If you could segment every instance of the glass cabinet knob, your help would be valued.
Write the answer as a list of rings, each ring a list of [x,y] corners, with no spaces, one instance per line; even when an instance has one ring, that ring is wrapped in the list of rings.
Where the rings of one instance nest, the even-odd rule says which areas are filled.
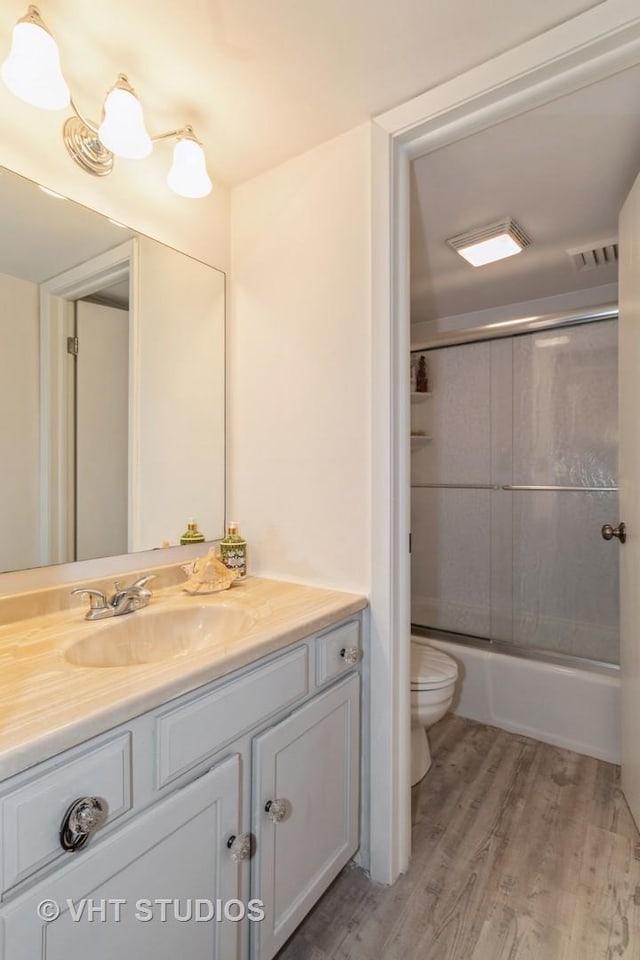
[[[340,650],[340,655],[344,660],[346,664],[353,665],[357,663],[362,657],[362,652],[359,647],[347,647]]]
[[[247,833],[235,836],[231,836],[227,842],[227,846],[230,851],[230,859],[236,863],[248,860],[251,855],[251,834]]]
[[[60,830],[60,843],[63,849],[68,852],[74,852],[85,846],[91,836],[105,824],[108,816],[108,804],[105,799],[98,797],[84,797],[76,800],[71,804],[63,818]]]
[[[290,811],[290,803],[285,799],[275,799],[267,802],[264,809],[272,823],[279,823],[286,818]]]

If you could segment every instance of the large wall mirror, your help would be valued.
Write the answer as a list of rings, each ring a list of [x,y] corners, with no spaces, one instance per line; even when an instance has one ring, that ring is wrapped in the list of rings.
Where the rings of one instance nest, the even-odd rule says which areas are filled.
[[[224,534],[225,274],[64,198],[57,197],[12,172],[0,169],[0,408],[2,412],[0,502],[0,572],[116,555],[178,544],[189,518],[195,518],[208,541]]]

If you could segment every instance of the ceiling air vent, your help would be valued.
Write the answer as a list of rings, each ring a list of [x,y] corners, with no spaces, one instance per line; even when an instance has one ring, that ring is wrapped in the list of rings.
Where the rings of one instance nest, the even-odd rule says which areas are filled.
[[[572,249],[567,251],[573,262],[576,269],[581,272],[616,263],[618,262],[618,243],[617,238],[614,238],[593,244],[583,248]]]

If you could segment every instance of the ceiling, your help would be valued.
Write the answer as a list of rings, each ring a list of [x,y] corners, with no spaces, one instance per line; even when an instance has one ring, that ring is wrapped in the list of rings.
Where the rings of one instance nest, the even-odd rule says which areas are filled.
[[[412,322],[426,321],[616,282],[616,264],[578,273],[566,250],[617,237],[618,212],[640,168],[640,66],[634,68],[417,159],[412,166],[411,301]],[[446,244],[446,239],[501,219],[511,215],[531,238],[531,245],[518,255],[477,269],[468,264]]]
[[[455,4],[436,0],[260,0],[115,0],[100,4],[77,0],[41,0],[40,11],[60,45],[63,70],[81,110],[96,119],[104,94],[120,71],[127,73],[143,101],[149,130],[154,134],[191,121],[206,147],[211,174],[221,183],[239,183],[354,126],[600,3],[591,0],[555,0],[541,4],[525,0],[456,0]],[[27,7],[25,0],[4,0],[0,14],[0,42],[8,50],[10,28]]]

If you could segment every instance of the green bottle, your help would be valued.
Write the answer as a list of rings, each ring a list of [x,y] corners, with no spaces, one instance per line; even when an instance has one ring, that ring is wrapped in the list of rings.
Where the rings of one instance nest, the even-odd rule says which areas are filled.
[[[229,522],[227,536],[220,541],[220,557],[225,566],[229,569],[239,572],[241,578],[245,578],[247,571],[247,543],[240,535],[238,529],[238,524],[234,522]]]
[[[187,529],[180,539],[180,544],[183,545],[196,544],[205,542],[205,535],[199,531],[197,521],[193,519],[189,519],[187,526]]]

